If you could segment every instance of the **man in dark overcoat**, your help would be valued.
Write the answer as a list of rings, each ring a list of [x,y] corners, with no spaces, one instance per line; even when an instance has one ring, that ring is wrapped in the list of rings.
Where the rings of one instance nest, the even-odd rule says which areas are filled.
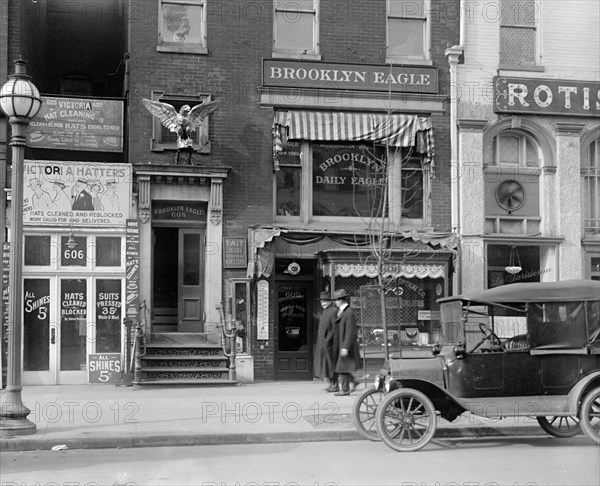
[[[334,381],[334,364],[332,361],[333,335],[333,330],[337,313],[337,308],[332,302],[330,292],[321,292],[320,296],[320,300],[322,311],[319,321],[318,331],[313,363],[314,376],[321,378],[327,378],[329,385],[326,391],[331,392],[338,392],[337,377]]]
[[[336,319],[336,324],[334,336],[334,352],[335,366],[334,370],[339,376],[339,390],[335,396],[341,396],[350,395],[351,390],[350,385],[356,386],[356,382],[352,374],[354,372],[360,368],[360,358],[356,320],[354,312],[349,305],[349,296],[344,288],[334,291],[333,298],[338,311]]]

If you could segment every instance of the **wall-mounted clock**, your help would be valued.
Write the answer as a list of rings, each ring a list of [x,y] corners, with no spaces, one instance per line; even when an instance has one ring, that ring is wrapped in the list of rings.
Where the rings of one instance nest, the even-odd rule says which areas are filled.
[[[503,209],[510,212],[514,211],[522,207],[525,201],[524,189],[520,183],[514,180],[507,180],[498,185],[495,195],[498,205]]]

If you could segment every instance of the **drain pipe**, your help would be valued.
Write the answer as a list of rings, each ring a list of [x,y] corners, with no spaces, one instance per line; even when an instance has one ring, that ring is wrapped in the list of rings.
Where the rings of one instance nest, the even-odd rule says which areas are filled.
[[[462,258],[461,235],[461,227],[460,223],[461,213],[459,194],[461,172],[459,167],[458,152],[458,133],[457,126],[459,95],[460,91],[458,88],[458,65],[460,57],[464,52],[464,44],[466,21],[465,0],[460,0],[459,44],[445,49],[445,55],[449,64],[450,84],[449,99],[450,97],[450,139],[451,161],[450,174],[451,204],[451,221],[452,231],[456,233],[459,241],[459,245],[455,270],[453,277],[453,294],[460,294],[462,291]]]

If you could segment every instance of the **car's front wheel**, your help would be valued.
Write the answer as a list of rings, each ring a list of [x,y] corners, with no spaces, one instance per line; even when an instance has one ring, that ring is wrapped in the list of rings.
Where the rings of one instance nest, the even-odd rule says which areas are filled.
[[[377,431],[375,419],[376,411],[383,395],[383,390],[378,390],[373,386],[364,391],[356,400],[353,406],[352,415],[355,426],[360,434],[365,438],[374,441],[380,441]]]
[[[404,452],[416,451],[426,446],[434,436],[437,425],[437,417],[434,405],[426,395],[416,389],[402,388],[391,393],[384,397],[377,408],[376,419],[378,433],[383,442],[389,447],[397,451]]]
[[[568,438],[573,437],[581,433],[581,428],[578,417],[572,416],[537,416],[537,420],[542,429],[547,433],[553,436],[561,438]]]
[[[587,393],[583,400],[580,411],[580,424],[583,431],[596,443],[600,444],[600,386]]]

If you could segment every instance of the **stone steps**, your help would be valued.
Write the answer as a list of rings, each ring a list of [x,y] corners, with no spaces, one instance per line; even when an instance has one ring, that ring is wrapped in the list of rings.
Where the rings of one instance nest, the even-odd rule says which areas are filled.
[[[207,335],[200,333],[153,333],[151,342],[145,345],[145,353],[141,358],[141,368],[138,375],[138,380],[133,383],[137,386],[182,386],[233,385],[237,383],[229,377],[229,358],[225,355],[221,346],[210,342]]]

